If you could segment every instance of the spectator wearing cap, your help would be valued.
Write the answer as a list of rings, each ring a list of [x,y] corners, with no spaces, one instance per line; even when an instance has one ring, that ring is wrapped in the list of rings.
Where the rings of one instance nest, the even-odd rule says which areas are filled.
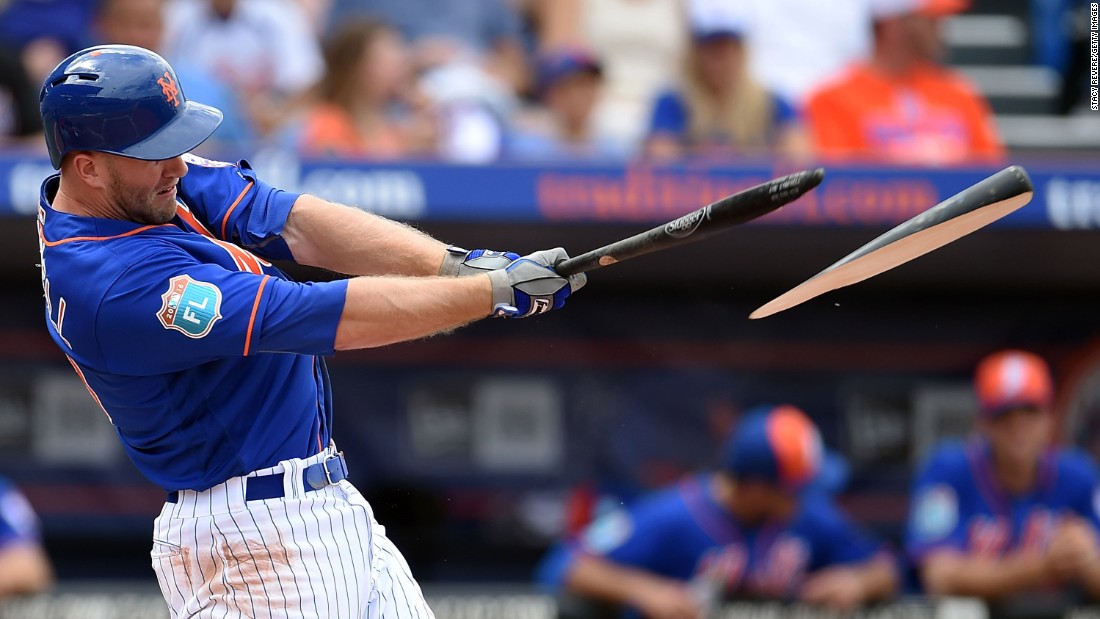
[[[576,160],[623,159],[626,154],[611,141],[597,137],[592,126],[592,114],[599,96],[603,78],[602,66],[591,54],[581,49],[560,49],[541,55],[538,65],[538,90],[541,107],[515,115],[508,134],[505,151],[508,158],[524,160]]]
[[[552,550],[540,568],[540,581],[585,599],[602,601],[623,610],[623,616],[662,619],[699,619],[710,613],[712,605],[726,598],[801,601],[847,612],[869,601],[891,597],[897,584],[895,561],[819,492],[803,494],[819,473],[822,454],[821,438],[809,417],[791,405],[759,407],[747,413],[727,441],[719,470],[694,474],[673,487],[642,498],[630,508],[612,512],[595,521],[577,540]]]
[[[683,0],[555,0],[548,2],[537,0],[522,0],[529,6],[541,50],[580,45],[591,50],[599,58],[605,73],[599,101],[593,114],[594,130],[606,139],[618,142],[621,148],[632,153],[639,150],[646,135],[653,99],[668,87],[681,72],[689,38]]]
[[[947,165],[978,159],[993,159],[1002,156],[1003,150],[988,103],[960,74],[942,66],[943,46],[939,32],[940,23],[945,16],[965,10],[968,0],[873,0],[874,42],[872,57],[868,62],[858,62],[809,97],[804,112],[816,152],[824,158],[863,160],[904,164]]]
[[[693,3],[689,4],[689,17],[692,30],[692,42],[688,49],[682,83],[679,88],[661,93],[654,103],[645,150],[647,156],[659,160],[673,160],[689,155],[727,157],[733,155],[778,155],[804,160],[809,154],[809,142],[796,111],[790,104],[761,87],[748,70],[741,23],[731,9],[734,3]]]
[[[1074,604],[1083,598],[1100,599],[1100,553],[1096,465],[1080,451],[1051,447],[1053,423],[1051,409],[1054,393],[1048,365],[1038,356],[1024,351],[1006,350],[987,357],[978,364],[974,381],[980,408],[975,436],[965,442],[949,441],[935,449],[927,459],[915,482],[905,546],[925,591],[937,595],[974,596],[1011,606],[1021,595],[1054,594],[1058,604]]]

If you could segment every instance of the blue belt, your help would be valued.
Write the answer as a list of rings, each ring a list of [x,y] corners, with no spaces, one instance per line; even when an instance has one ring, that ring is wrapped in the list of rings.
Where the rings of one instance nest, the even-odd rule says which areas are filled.
[[[348,477],[346,463],[342,453],[338,453],[320,462],[308,466],[302,471],[303,483],[306,492],[318,490],[342,481]],[[246,478],[246,486],[245,497],[246,501],[262,500],[284,497],[284,473],[276,473]],[[177,491],[168,492],[167,503],[178,503],[179,495]]]

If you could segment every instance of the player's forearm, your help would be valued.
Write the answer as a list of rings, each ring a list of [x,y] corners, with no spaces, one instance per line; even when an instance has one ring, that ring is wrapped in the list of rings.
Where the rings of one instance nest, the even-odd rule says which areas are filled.
[[[566,575],[565,584],[569,590],[580,595],[594,598],[620,605],[638,606],[635,598],[638,593],[653,586],[653,582],[660,578],[646,572],[612,563],[602,558],[581,554],[576,559],[574,564]]]
[[[862,603],[892,598],[896,594],[898,586],[898,574],[893,560],[889,555],[875,558],[863,565],[853,568],[861,584],[862,592]]]
[[[29,544],[17,544],[9,547],[0,552],[0,597],[37,593],[49,587],[53,581],[53,575],[48,560],[40,547]]]
[[[1080,583],[1090,599],[1096,601],[1100,601],[1100,561],[1091,561],[1085,568],[1081,570],[1080,579]]]
[[[349,280],[344,309],[336,333],[335,349],[340,350],[370,348],[424,337],[453,329],[489,315],[492,307],[492,287],[487,275],[460,278],[446,278],[360,277]]]
[[[282,236],[298,263],[351,275],[382,275],[433,276],[438,274],[445,250],[444,244],[413,228],[351,207],[330,203],[310,195],[302,195],[296,201],[287,220]]]
[[[973,596],[991,599],[1009,594],[1041,587],[1049,581],[1050,573],[1042,557],[1029,554],[996,559],[972,557],[951,553],[932,556],[926,559],[921,569],[921,576],[927,592],[934,595],[954,595]]]

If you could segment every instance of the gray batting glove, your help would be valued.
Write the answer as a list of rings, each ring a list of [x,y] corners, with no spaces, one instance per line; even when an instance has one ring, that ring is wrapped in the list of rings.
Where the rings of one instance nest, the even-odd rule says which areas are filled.
[[[586,275],[581,273],[565,278],[556,273],[553,266],[569,258],[564,249],[557,248],[538,252],[522,257],[503,268],[489,272],[493,290],[493,317],[525,317],[561,308],[570,294],[582,288],[587,280]]]
[[[521,256],[513,252],[502,252],[480,249],[470,251],[457,247],[452,246],[447,248],[439,273],[442,276],[454,276],[458,277],[481,274],[490,271],[505,268]]]

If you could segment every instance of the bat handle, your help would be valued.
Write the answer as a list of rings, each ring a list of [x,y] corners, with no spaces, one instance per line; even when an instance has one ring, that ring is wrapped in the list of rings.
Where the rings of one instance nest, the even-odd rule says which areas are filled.
[[[580,273],[585,272],[604,266],[612,264],[617,261],[610,256],[602,256],[595,250],[559,262],[553,267],[560,276],[567,277]]]

